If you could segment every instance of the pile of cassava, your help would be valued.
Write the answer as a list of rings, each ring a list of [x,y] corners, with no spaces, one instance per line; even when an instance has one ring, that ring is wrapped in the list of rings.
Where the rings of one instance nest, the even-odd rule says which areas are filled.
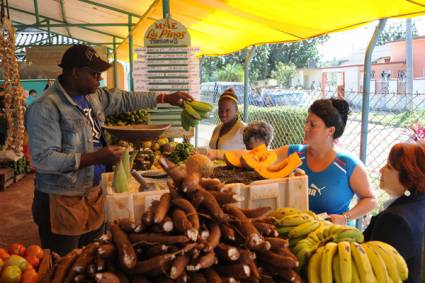
[[[162,195],[159,201],[154,201],[149,209],[143,213],[140,225],[136,227],[126,219],[108,225],[109,231],[99,240],[90,244],[81,250],[74,250],[62,258],[52,271],[51,282],[210,282],[302,282],[301,276],[294,270],[299,266],[297,258],[288,250],[288,241],[278,237],[273,218],[264,215],[270,208],[264,207],[253,209],[241,209],[233,205],[238,199],[233,193],[222,190],[224,185],[217,179],[209,178],[209,163],[200,156],[189,157],[184,170],[165,159],[160,159],[160,164],[167,172],[170,178],[168,184],[170,192]]]

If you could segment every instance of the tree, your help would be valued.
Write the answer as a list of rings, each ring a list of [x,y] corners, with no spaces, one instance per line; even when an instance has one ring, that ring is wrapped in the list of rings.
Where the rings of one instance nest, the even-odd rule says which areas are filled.
[[[287,65],[281,62],[277,62],[276,69],[272,71],[271,77],[277,80],[281,86],[289,88],[290,86],[291,88],[291,81],[296,72],[296,66],[292,63],[291,63]]]
[[[388,42],[399,40],[404,40],[406,37],[406,33],[405,24],[403,23],[396,23],[386,26],[380,35],[377,42],[377,45],[383,45],[387,43]],[[412,35],[413,37],[417,35],[417,30],[414,22],[413,21],[412,26]]]
[[[271,50],[269,60],[269,62],[271,69],[275,69],[277,63],[280,62],[287,64],[293,63],[297,68],[302,68],[309,67],[313,66],[317,64],[319,60],[319,53],[317,49],[317,46],[324,43],[329,38],[326,34],[325,36],[318,37],[307,40],[292,43],[284,44],[276,44],[270,45]]]
[[[299,68],[316,66],[319,61],[319,55],[317,47],[328,39],[327,35],[293,43],[277,44],[268,44],[257,46],[254,56],[251,60],[249,74],[249,80],[254,81],[271,78],[272,70],[275,70],[278,63],[280,62],[287,65],[292,64]],[[245,59],[249,51],[249,47],[242,50],[228,55],[216,57],[203,57],[201,68],[203,82],[217,80],[217,76],[226,65],[231,64],[238,64],[244,66]]]
[[[218,81],[217,77],[220,70],[223,70],[228,65],[238,65],[243,66],[244,59],[243,54],[241,51],[232,54],[221,56],[207,57],[203,57],[201,62],[202,82],[214,81]],[[243,67],[242,69],[242,78],[243,76]],[[231,68],[230,66],[226,68]]]
[[[228,64],[222,69],[217,72],[216,79],[218,81],[238,82],[242,82],[243,81],[244,71],[242,65],[235,63],[231,64]]]

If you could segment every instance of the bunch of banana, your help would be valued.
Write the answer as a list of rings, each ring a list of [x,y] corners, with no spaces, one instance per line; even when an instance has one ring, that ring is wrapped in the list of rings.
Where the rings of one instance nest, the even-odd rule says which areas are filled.
[[[193,101],[184,101],[183,106],[183,110],[181,114],[181,119],[182,127],[187,131],[191,129],[189,128],[196,126],[199,122],[201,120],[209,117],[209,112],[214,108],[211,104],[204,102],[192,100]]]
[[[378,282],[398,282],[405,281],[408,277],[408,268],[406,263],[404,259],[398,252],[394,247],[384,242],[378,241],[370,241],[362,244],[363,248],[367,254],[371,264],[375,276]],[[390,278],[391,280],[387,279]]]
[[[325,220],[320,220],[317,215],[310,211],[303,211],[291,208],[281,208],[269,214],[269,215],[276,218],[277,225],[277,229],[281,236],[289,239],[290,248],[299,260],[301,268],[305,264],[318,247],[329,242],[337,243],[342,241],[357,242],[361,243],[364,239],[361,231],[353,227],[341,225],[337,225]]]
[[[354,283],[371,283],[376,282],[380,283],[393,282],[401,282],[407,279],[408,275],[408,271],[406,263],[397,251],[391,246],[385,243],[377,241],[366,242],[362,244],[346,241],[342,241],[338,243],[329,242],[325,245],[318,248],[310,258],[307,269],[308,282],[313,283],[319,282]]]
[[[354,227],[339,225],[332,224],[328,222],[322,221],[319,226],[315,231],[309,233],[308,236],[300,240],[291,248],[294,254],[296,255],[300,262],[300,266],[302,266],[307,262],[310,257],[319,246],[331,242],[335,243],[344,242],[363,242],[364,238],[362,232]]]

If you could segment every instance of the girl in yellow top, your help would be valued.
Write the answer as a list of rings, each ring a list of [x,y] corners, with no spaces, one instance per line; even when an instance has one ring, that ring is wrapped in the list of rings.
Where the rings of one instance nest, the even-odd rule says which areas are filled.
[[[245,149],[245,145],[243,141],[243,131],[245,124],[239,119],[238,114],[238,99],[233,89],[229,88],[222,93],[219,99],[218,104],[218,114],[221,122],[215,128],[212,135],[209,145],[210,149],[232,150]]]

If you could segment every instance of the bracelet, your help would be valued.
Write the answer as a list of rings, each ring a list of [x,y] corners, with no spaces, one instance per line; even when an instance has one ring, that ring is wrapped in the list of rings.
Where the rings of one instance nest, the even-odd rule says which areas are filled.
[[[165,94],[163,93],[162,92],[159,96],[159,103],[164,103],[165,101]]]
[[[348,213],[343,213],[342,215],[344,216],[346,224],[348,224],[349,220],[350,222],[350,217]]]

